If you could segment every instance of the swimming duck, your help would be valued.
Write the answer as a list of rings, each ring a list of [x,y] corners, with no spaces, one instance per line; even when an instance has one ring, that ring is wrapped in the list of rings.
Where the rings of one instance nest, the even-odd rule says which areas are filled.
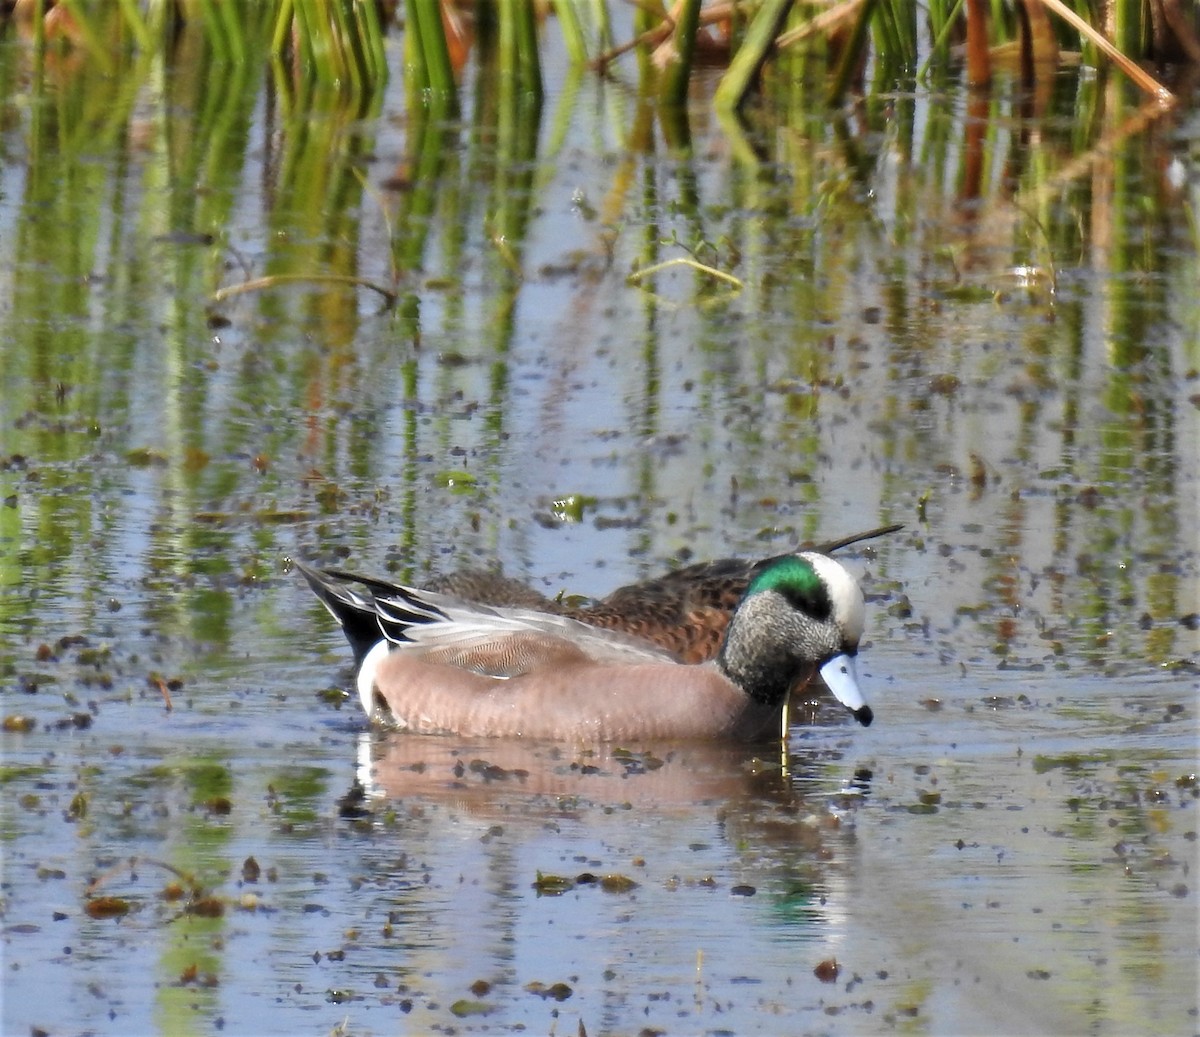
[[[840,564],[822,553],[803,551],[752,564],[748,585],[728,624],[714,660],[687,664],[666,649],[621,631],[594,627],[575,618],[526,608],[491,607],[439,593],[294,563],[343,629],[359,663],[357,690],[368,716],[414,732],[599,741],[702,738],[751,740],[778,729],[790,691],[820,674],[835,695],[865,727],[874,717],[858,686],[855,659],[864,624],[864,598],[856,581]]]
[[[716,657],[732,612],[744,594],[753,575],[785,554],[762,560],[729,558],[698,563],[617,589],[598,602],[579,605],[546,596],[518,580],[485,571],[467,570],[433,578],[426,586],[432,590],[489,606],[531,608],[577,619],[589,625],[621,631],[669,650],[683,662],[699,663]],[[800,549],[826,555],[848,546],[902,530],[903,524],[891,524],[818,544],[802,544]]]

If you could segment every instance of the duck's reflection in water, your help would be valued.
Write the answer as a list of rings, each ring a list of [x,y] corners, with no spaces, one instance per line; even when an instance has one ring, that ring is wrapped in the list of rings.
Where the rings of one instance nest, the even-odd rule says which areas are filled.
[[[853,813],[869,789],[870,773],[849,774],[830,758],[830,749],[789,751],[775,742],[752,748],[695,742],[623,747],[612,745],[576,746],[554,742],[424,736],[365,732],[359,740],[357,780],[340,804],[343,816],[366,821],[385,810],[402,816],[410,810],[436,807],[459,818],[510,826],[525,820],[541,826],[548,818],[581,820],[631,811],[641,825],[666,825],[695,833],[716,828],[735,851],[747,850],[759,860],[766,853],[814,862],[834,858],[834,844],[852,839]]]
[[[564,743],[420,736],[391,732],[361,735],[356,782],[341,804],[348,836],[362,840],[354,914],[362,923],[360,967],[383,970],[400,984],[395,995],[419,1005],[460,996],[482,977],[491,989],[486,999],[508,1024],[542,1025],[530,982],[565,983],[574,991],[569,1003],[590,1029],[622,1032],[631,1017],[631,990],[671,991],[670,1010],[723,1025],[754,1005],[764,990],[782,1004],[796,979],[820,988],[811,968],[838,953],[859,871],[854,815],[865,791],[841,780],[850,775],[830,739],[814,739],[819,748],[783,754],[777,742],[750,748],[699,743],[575,746]],[[411,1022],[418,1028],[434,1020],[414,1008]]]

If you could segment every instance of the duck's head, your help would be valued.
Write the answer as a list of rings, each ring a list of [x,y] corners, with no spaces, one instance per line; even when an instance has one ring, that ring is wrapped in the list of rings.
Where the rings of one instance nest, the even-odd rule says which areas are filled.
[[[839,563],[825,555],[810,551],[773,559],[755,574],[731,621],[718,661],[723,671],[751,697],[770,704],[782,703],[795,683],[809,679],[816,670],[833,693],[865,727],[871,723],[874,714],[859,689],[855,661],[864,626],[865,608],[862,591],[854,577]]]

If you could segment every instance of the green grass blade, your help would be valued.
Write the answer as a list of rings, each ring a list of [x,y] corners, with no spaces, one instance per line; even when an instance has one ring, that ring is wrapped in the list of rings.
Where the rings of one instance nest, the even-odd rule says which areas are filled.
[[[278,56],[283,54],[291,35],[295,17],[294,0],[279,0],[277,10],[273,20],[273,30],[271,40],[271,54]]]
[[[665,104],[682,108],[686,104],[697,34],[699,26],[700,0],[681,0],[673,33],[674,55],[664,72],[660,88],[660,98]]]
[[[418,81],[437,93],[456,96],[456,87],[439,8],[436,0],[408,0],[408,14],[410,30],[414,33],[414,49],[410,56],[416,64]]]
[[[768,56],[776,38],[792,6],[792,0],[766,0],[759,9],[747,31],[743,41],[721,81],[714,95],[714,105],[718,112],[732,112],[740,108],[751,86]]]
[[[867,32],[870,21],[876,7],[876,0],[865,0],[861,6],[850,37],[845,45],[828,94],[828,103],[834,106],[841,103],[858,62],[861,50],[865,45],[868,36]]]
[[[554,9],[560,25],[568,57],[572,63],[578,65],[586,63],[588,59],[587,42],[581,19],[581,9],[576,0],[554,0]]]
[[[388,68],[384,40],[384,29],[379,17],[379,12],[375,3],[358,3],[355,7],[358,31],[362,39],[368,80],[379,89],[388,81]]]
[[[137,42],[139,49],[146,51],[152,50],[153,40],[147,24],[143,18],[135,0],[118,0],[120,10],[125,22],[129,27]]]

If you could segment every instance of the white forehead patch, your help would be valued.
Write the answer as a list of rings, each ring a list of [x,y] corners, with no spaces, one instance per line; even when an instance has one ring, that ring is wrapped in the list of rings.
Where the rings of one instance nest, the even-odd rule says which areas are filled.
[[[857,646],[863,634],[865,625],[865,604],[862,591],[856,579],[840,564],[828,556],[812,552],[804,552],[800,555],[810,563],[827,588],[833,609],[833,618],[842,631],[848,645]]]

